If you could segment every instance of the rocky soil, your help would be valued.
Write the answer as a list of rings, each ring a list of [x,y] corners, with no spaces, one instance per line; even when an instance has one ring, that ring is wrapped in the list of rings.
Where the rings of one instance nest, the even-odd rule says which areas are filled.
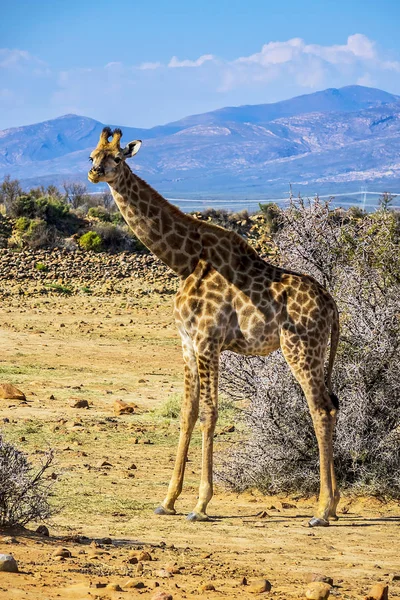
[[[266,497],[253,490],[239,495],[217,487],[209,511],[212,518],[208,523],[188,523],[185,518],[196,502],[200,474],[201,434],[196,427],[188,459],[184,491],[177,504],[178,515],[162,518],[152,513],[165,494],[173,463],[179,432],[179,419],[159,407],[180,400],[183,388],[180,341],[172,319],[172,296],[177,280],[157,261],[149,255],[111,255],[61,251],[13,252],[3,250],[0,254],[0,383],[12,384],[15,388],[1,387],[0,402],[1,435],[27,453],[35,467],[49,447],[54,449],[56,460],[51,476],[54,484],[51,500],[57,512],[48,523],[30,523],[27,530],[0,531],[0,600],[79,600],[108,599],[178,600],[185,598],[243,600],[256,597],[280,600],[329,597],[346,600],[383,599],[388,584],[390,598],[400,598],[400,504],[376,498],[342,498],[339,511],[340,520],[328,528],[310,530],[307,525],[317,499]],[[215,441],[216,454],[227,451],[232,443],[240,443],[242,433],[232,410],[221,414]],[[11,570],[1,570],[1,564],[13,565]],[[37,269],[42,263],[48,270]]]

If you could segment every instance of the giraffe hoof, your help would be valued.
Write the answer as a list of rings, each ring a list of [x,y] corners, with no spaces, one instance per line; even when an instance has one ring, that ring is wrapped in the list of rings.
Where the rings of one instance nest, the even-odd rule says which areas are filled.
[[[192,512],[187,515],[186,519],[191,522],[202,521],[208,521],[210,520],[208,516],[204,513]]]
[[[309,522],[309,527],[328,527],[330,522],[324,519],[313,517]]]
[[[175,509],[167,509],[161,505],[155,509],[154,514],[161,515],[175,515],[176,513]]]
[[[329,519],[333,521],[338,521],[339,519],[339,517],[335,514],[331,515],[330,514]]]

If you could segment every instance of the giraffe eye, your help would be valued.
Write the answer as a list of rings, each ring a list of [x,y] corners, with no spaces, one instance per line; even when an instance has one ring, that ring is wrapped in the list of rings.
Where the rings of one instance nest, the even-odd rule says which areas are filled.
[[[114,160],[117,164],[121,162],[121,158],[119,157],[115,157]]]
[[[93,163],[93,159],[90,155],[89,157],[89,161]]]

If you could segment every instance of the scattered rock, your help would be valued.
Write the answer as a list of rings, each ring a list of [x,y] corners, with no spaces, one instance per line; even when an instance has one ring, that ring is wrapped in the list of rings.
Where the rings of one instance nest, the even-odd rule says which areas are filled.
[[[394,581],[400,581],[400,574],[396,574],[393,573],[389,574],[389,581],[393,582]]]
[[[248,591],[256,594],[270,591],[272,587],[270,582],[265,579],[261,579],[257,581],[250,584],[249,589]]]
[[[108,583],[105,589],[111,590],[114,591],[123,591],[119,584],[115,583]]]
[[[72,556],[70,551],[66,548],[64,548],[60,547],[54,551],[52,555],[54,559],[55,558],[59,557],[62,558],[69,558]]]
[[[326,583],[317,581],[309,583],[305,591],[305,597],[310,600],[325,600],[329,597],[331,586]]]
[[[209,591],[215,591],[215,587],[211,582],[207,582],[200,585],[199,590],[200,592]]]
[[[42,536],[49,537],[49,532],[48,528],[44,525],[40,525],[36,530],[36,532],[37,534]]]
[[[0,399],[12,399],[24,401],[26,400],[25,394],[19,389],[13,385],[9,383],[0,383]]]
[[[280,504],[282,509],[293,509],[297,508],[297,506],[293,504],[286,502],[281,502]]]
[[[365,598],[365,600],[388,600],[388,586],[384,584],[380,583],[377,583],[373,585],[368,594]]]
[[[151,600],[173,600],[173,596],[167,592],[159,591],[157,593],[151,597]]]
[[[137,467],[133,462],[128,468],[128,470],[136,470],[137,468]]]
[[[97,468],[110,467],[114,466],[106,460],[101,460],[96,464]]]
[[[154,574],[156,577],[163,578],[171,578],[172,576],[172,575],[168,570],[164,569],[162,569],[155,571]]]
[[[247,578],[244,576],[243,576],[240,581],[240,585],[247,586]]]
[[[269,513],[268,515],[267,511],[263,510],[264,511],[261,511],[255,515],[258,518],[263,519],[269,517]]]
[[[129,556],[131,557],[136,556],[137,560],[140,562],[147,562],[152,560],[152,557],[149,552],[142,550],[140,551],[134,551],[130,552]]]
[[[8,554],[0,554],[0,571],[16,573],[18,572],[18,566],[16,561],[12,555]]]
[[[333,579],[320,573],[309,573],[306,578],[307,583],[318,582],[326,583],[327,584],[331,586],[333,586]]]
[[[123,589],[142,589],[146,587],[143,581],[135,579],[130,579],[124,584],[122,585]]]
[[[115,400],[114,403],[114,412],[117,416],[125,414],[132,414],[134,411],[134,407],[131,405],[121,400]]]
[[[136,556],[130,556],[132,557],[128,557],[128,563],[131,564],[137,564],[138,562],[138,560]]]
[[[72,401],[70,405],[73,408],[89,408],[89,404],[87,400],[83,399],[72,399]]]

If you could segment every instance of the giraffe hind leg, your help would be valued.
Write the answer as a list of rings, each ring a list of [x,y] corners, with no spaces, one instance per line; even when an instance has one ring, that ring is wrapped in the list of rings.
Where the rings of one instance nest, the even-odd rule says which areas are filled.
[[[336,417],[336,407],[325,386],[324,377],[324,363],[325,347],[320,348],[318,352],[314,349],[308,349],[307,339],[301,339],[299,336],[286,331],[281,333],[281,348],[285,358],[293,374],[301,386],[306,398],[310,411],[319,448],[320,468],[320,489],[318,509],[316,515],[310,521],[310,526],[329,526],[329,516],[336,514],[336,507],[338,500],[333,461],[333,434]]]

